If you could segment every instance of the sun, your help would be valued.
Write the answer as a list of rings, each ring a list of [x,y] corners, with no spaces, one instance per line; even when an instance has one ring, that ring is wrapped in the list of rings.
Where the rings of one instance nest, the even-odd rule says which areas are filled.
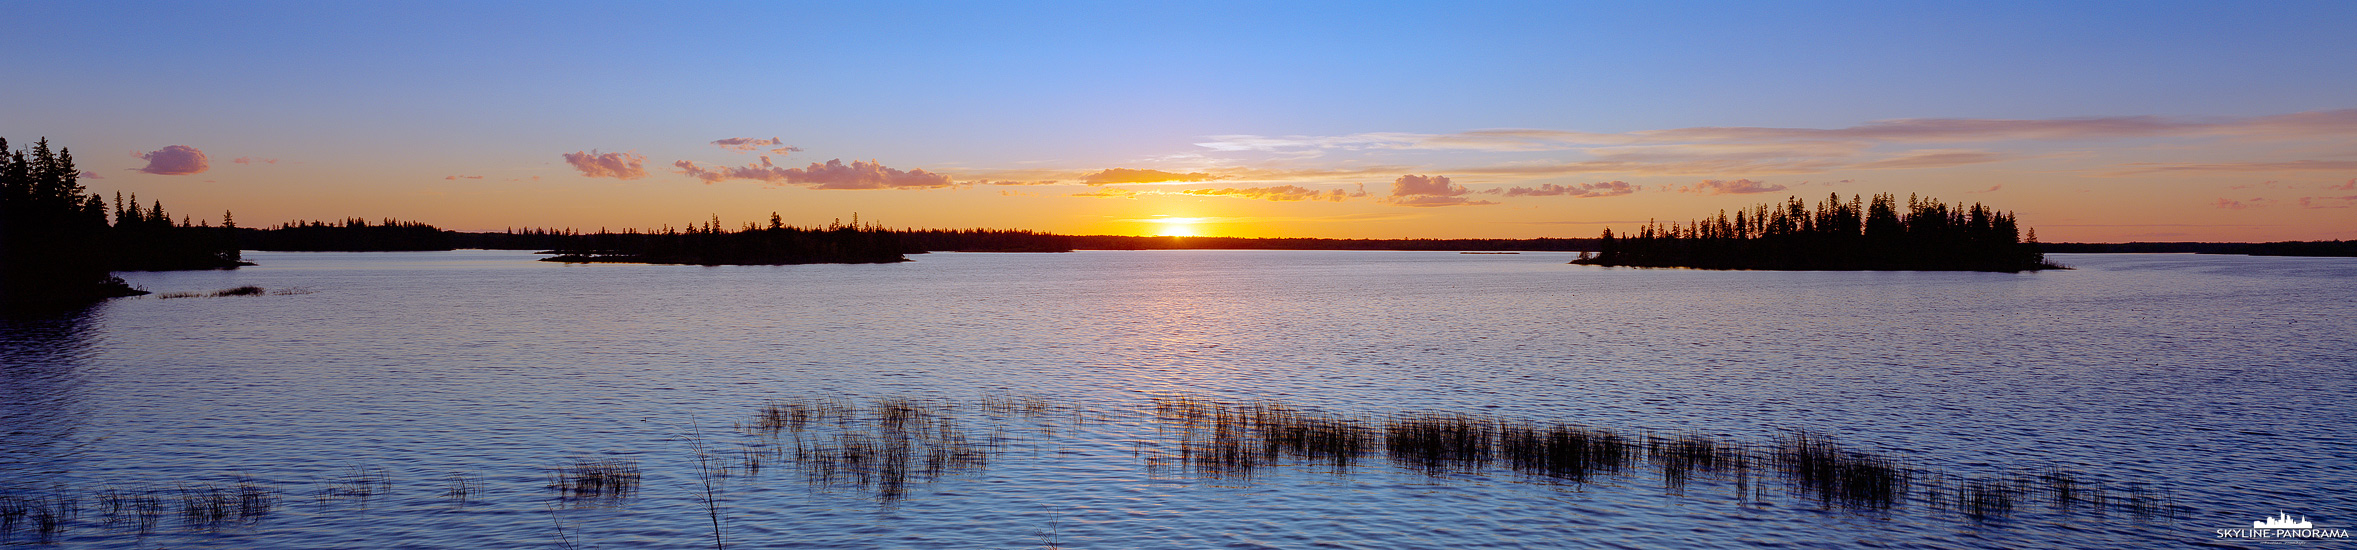
[[[1200,228],[1196,225],[1204,220],[1203,218],[1183,217],[1159,217],[1149,221],[1161,226],[1154,236],[1162,236],[1185,237],[1200,236]]]

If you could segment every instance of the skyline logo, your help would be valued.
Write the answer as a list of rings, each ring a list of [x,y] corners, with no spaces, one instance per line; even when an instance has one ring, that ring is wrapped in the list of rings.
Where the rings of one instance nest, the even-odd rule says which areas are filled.
[[[2215,529],[2218,540],[2313,540],[2348,539],[2350,535],[2345,528],[2317,528],[2306,516],[2295,517],[2280,510],[2277,515],[2253,521],[2250,528]]]

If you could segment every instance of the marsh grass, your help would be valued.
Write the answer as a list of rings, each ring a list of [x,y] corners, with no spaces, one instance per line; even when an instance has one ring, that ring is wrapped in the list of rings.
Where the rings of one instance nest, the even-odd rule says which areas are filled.
[[[559,499],[584,501],[595,500],[615,500],[626,499],[636,494],[640,487],[643,475],[635,461],[616,458],[588,459],[576,459],[570,465],[549,469],[547,487],[555,492]]]
[[[962,420],[956,402],[902,397],[881,397],[862,406],[847,399],[812,399],[777,401],[763,405],[749,421],[738,423],[739,430],[756,439],[739,447],[737,463],[753,474],[773,462],[799,470],[812,487],[851,488],[873,492],[880,501],[891,503],[905,497],[910,487],[951,475],[981,470],[1005,444],[999,436],[976,436],[971,429],[972,420]],[[1001,399],[984,402],[978,409],[985,416],[1043,416],[1053,409],[1042,400]]]
[[[447,476],[444,486],[443,497],[462,507],[474,502],[482,496],[485,490],[482,480],[462,472],[453,472]]]
[[[1829,436],[1805,431],[1792,431],[1778,438],[1773,453],[1777,469],[1794,492],[1821,503],[1863,508],[1886,509],[1903,500],[1909,490],[1915,470],[1888,456],[1848,449]]]
[[[365,503],[377,497],[391,494],[393,483],[390,475],[382,468],[358,465],[347,465],[342,475],[328,482],[318,492],[318,500],[323,504],[337,500],[349,500]]]
[[[45,544],[54,541],[81,512],[80,501],[75,495],[61,491],[56,493],[32,496],[10,495],[0,495],[0,540],[11,539],[20,528],[29,531],[36,543]]]

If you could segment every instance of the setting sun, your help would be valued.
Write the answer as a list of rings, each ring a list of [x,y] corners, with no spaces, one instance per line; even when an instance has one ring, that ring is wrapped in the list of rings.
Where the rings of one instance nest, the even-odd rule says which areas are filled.
[[[1196,225],[1206,220],[1204,218],[1184,217],[1164,217],[1150,220],[1150,222],[1161,226],[1153,235],[1158,236],[1178,236],[1182,237],[1201,236],[1201,229]]]

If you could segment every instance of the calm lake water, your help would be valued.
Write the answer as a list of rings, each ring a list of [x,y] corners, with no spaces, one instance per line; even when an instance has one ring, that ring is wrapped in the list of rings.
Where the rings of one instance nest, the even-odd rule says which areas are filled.
[[[1466,255],[1428,252],[1170,251],[922,255],[905,264],[719,267],[549,264],[517,252],[248,253],[260,266],[231,271],[124,274],[155,292],[208,292],[247,284],[287,292],[261,296],[119,299],[70,315],[0,321],[0,494],[78,496],[78,511],[48,542],[65,547],[372,548],[711,548],[712,527],[689,438],[728,452],[747,440],[729,427],[775,399],[905,397],[960,401],[1033,395],[1086,418],[988,419],[966,406],[972,429],[1007,441],[988,465],[913,484],[897,499],[858,487],[816,484],[784,462],[719,480],[722,529],[732,547],[905,548],[1125,548],[1995,547],[2108,548],[2216,543],[2217,533],[2284,511],[2324,527],[2357,527],[2357,398],[2357,259],[2174,255],[2055,255],[2074,270],[2037,273],[1755,272],[1614,269],[1566,265],[1568,254]],[[1647,468],[1579,483],[1539,481],[1497,466],[1430,474],[1376,460],[1351,469],[1289,464],[1242,477],[1147,466],[1158,431],[1145,406],[1151,396],[1183,394],[1235,401],[1270,400],[1355,416],[1433,410],[1760,442],[1805,429],[1957,479],[2073,471],[2088,483],[2167,495],[2166,513],[2145,516],[2023,499],[2005,516],[1976,518],[1909,499],[1885,509],[1822,504],[1766,479],[1740,498],[1729,479],[1701,476],[1678,490]],[[243,474],[281,498],[266,516],[223,523],[187,522],[173,492],[160,492],[162,519],[143,526],[93,495],[228,483]],[[606,457],[637,462],[645,477],[635,495],[591,502],[558,498],[548,487],[551,468]],[[383,472],[383,491],[358,499],[346,483],[355,471]],[[463,505],[446,495],[454,473],[480,482]],[[22,521],[3,544],[38,543]]]

